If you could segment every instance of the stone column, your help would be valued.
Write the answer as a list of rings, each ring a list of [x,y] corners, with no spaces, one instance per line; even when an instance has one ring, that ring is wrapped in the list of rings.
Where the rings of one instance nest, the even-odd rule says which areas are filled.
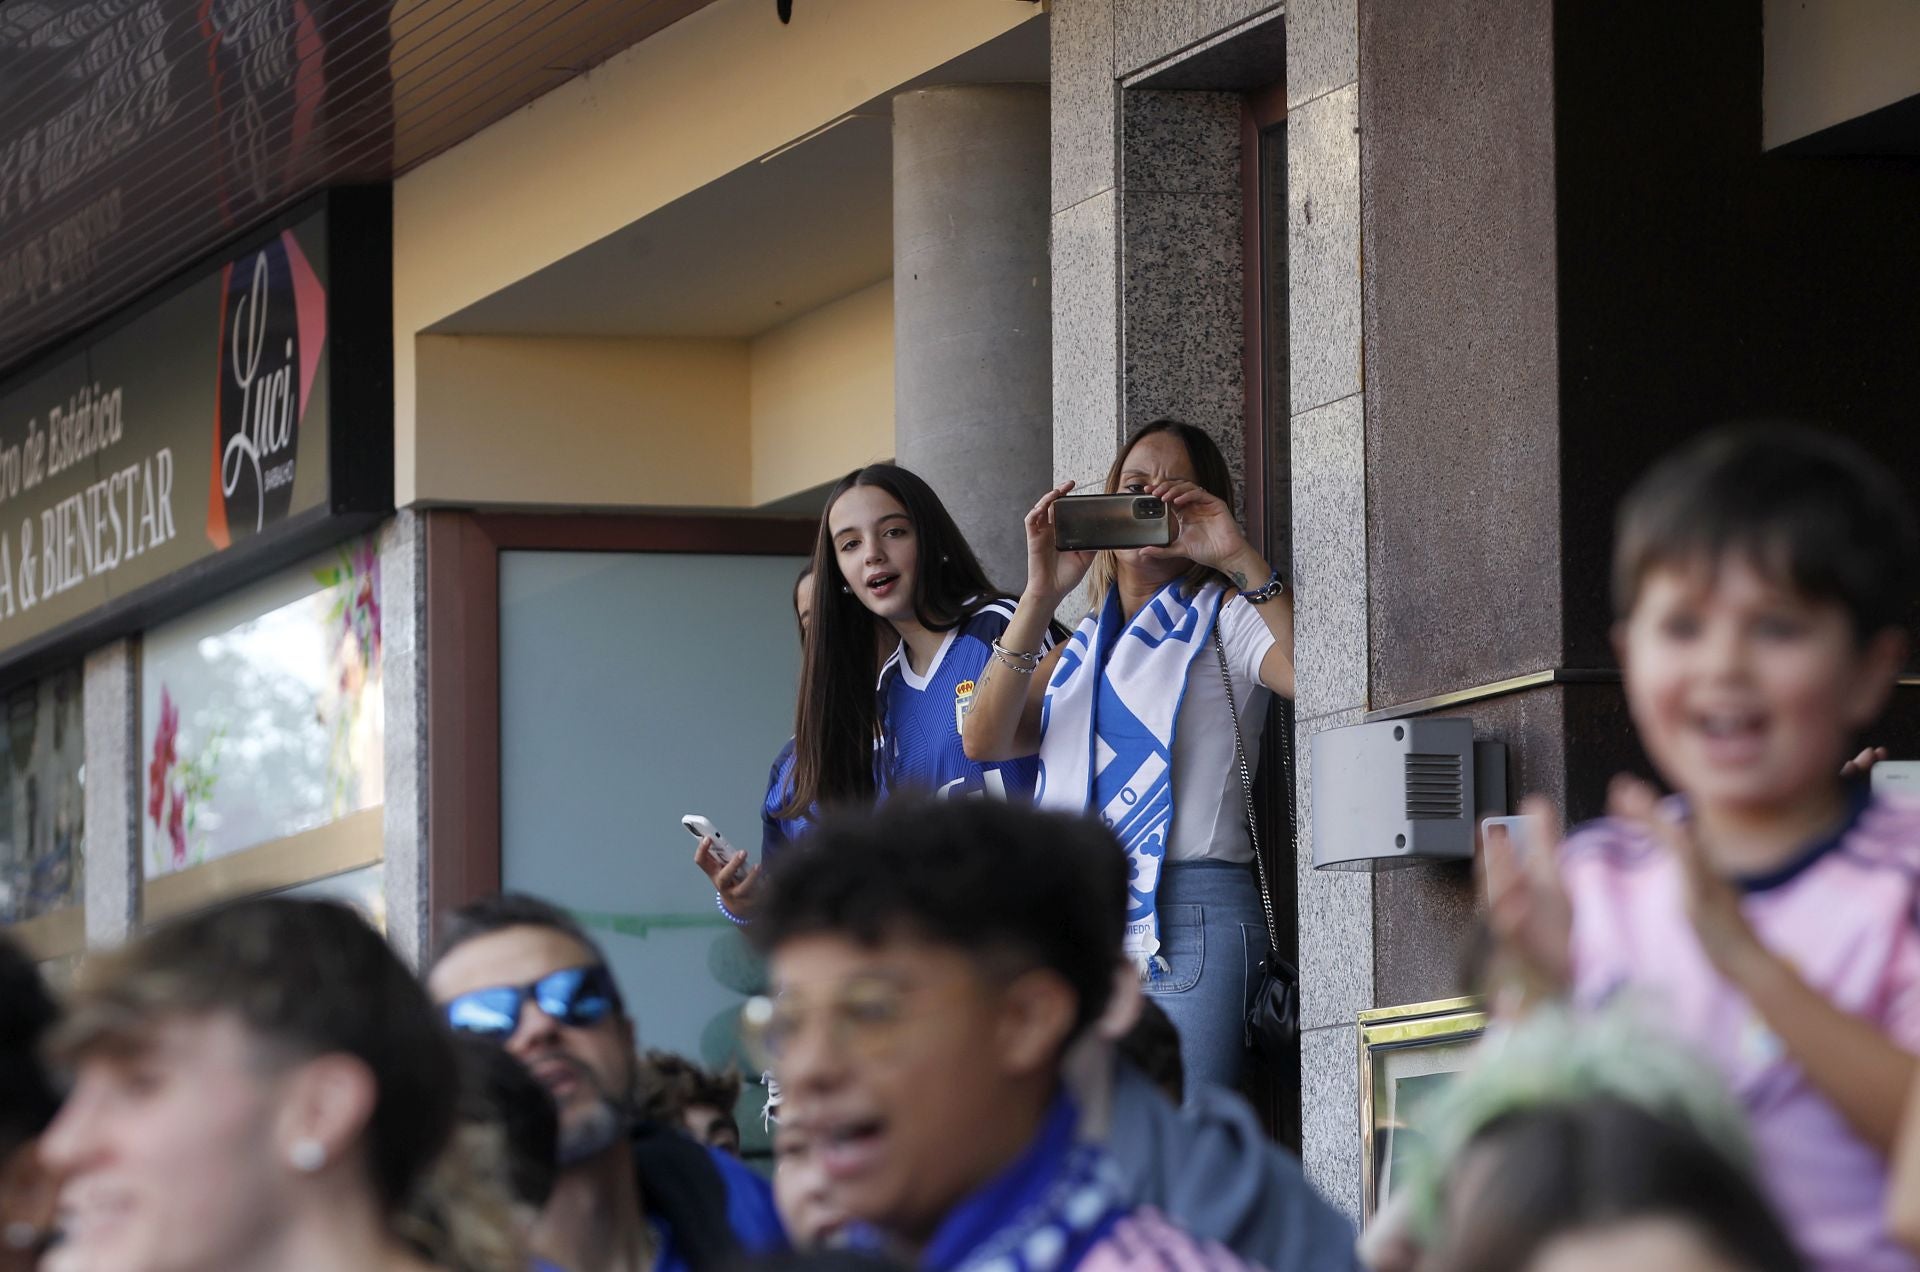
[[[1355,1016],[1375,1003],[1374,879],[1366,874],[1312,870],[1311,741],[1316,733],[1358,723],[1370,704],[1366,454],[1370,417],[1363,394],[1360,97],[1356,0],[1295,0],[1287,14],[1289,336],[1291,445],[1296,608],[1299,963],[1302,977],[1302,1156],[1310,1179],[1355,1219],[1361,1209]]]
[[[423,967],[433,945],[429,916],[430,843],[427,831],[426,590],[426,519],[422,513],[403,508],[381,529],[379,541],[382,615],[382,690],[385,730],[383,831],[384,847],[383,875],[389,940],[410,966]]]
[[[1025,553],[1021,517],[1050,481],[1052,472],[1051,281],[1049,262],[1049,94],[1045,85],[943,86],[903,93],[894,100],[894,259],[897,460],[933,484],[997,585],[1017,592],[1025,580]]]
[[[85,787],[83,871],[87,947],[109,947],[123,942],[137,925],[143,876],[139,816],[142,772],[139,760],[137,646],[132,640],[119,640],[90,653],[83,664],[83,703]]]

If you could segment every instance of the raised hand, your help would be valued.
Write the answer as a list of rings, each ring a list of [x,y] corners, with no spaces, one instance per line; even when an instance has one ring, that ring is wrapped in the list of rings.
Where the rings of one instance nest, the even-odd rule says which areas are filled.
[[[1142,556],[1154,558],[1179,557],[1240,577],[1233,580],[1240,591],[1258,588],[1267,582],[1267,570],[1224,502],[1189,480],[1168,480],[1157,483],[1150,493],[1166,502],[1175,521],[1176,534],[1167,547],[1147,547],[1139,550]],[[1259,578],[1250,577],[1249,570],[1258,570]]]
[[[747,868],[747,854],[743,850],[730,856],[719,851],[712,836],[700,838],[693,861],[710,880],[730,912],[744,918],[752,906],[754,893],[763,867]]]
[[[1869,746],[1845,763],[1841,770],[1841,778],[1852,778],[1867,775],[1876,764],[1888,760],[1890,753],[1887,747]]]
[[[1086,577],[1096,554],[1086,551],[1061,552],[1056,546],[1052,510],[1055,503],[1074,489],[1076,483],[1069,479],[1043,495],[1026,516],[1024,521],[1028,556],[1028,578],[1026,594],[1047,604],[1050,609],[1069,594]]]
[[[1657,792],[1646,782],[1622,773],[1609,785],[1609,815],[1638,825],[1676,859],[1681,870],[1687,914],[1702,947],[1712,964],[1723,974],[1736,981],[1753,955],[1765,951],[1743,913],[1740,892],[1714,868],[1691,825],[1662,815]]]
[[[1523,983],[1516,987],[1525,996],[1558,994],[1570,987],[1572,976],[1571,955],[1572,907],[1558,872],[1560,817],[1551,801],[1535,795],[1523,801],[1522,810],[1531,831],[1526,844],[1513,843],[1504,826],[1491,827],[1481,850],[1481,870],[1488,897],[1488,922],[1496,943],[1495,964],[1499,970],[1518,973]]]

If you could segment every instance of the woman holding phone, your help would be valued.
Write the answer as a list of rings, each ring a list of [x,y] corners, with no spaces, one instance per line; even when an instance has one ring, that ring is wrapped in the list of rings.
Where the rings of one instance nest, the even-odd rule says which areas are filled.
[[[1106,478],[1107,491],[1163,500],[1174,531],[1166,547],[1062,552],[1055,544],[1054,511],[1075,485],[1067,481],[1043,496],[1025,518],[1030,573],[1025,591],[976,688],[964,735],[966,753],[982,762],[1039,749],[1041,806],[1096,813],[1114,830],[1134,863],[1126,944],[1148,991],[1178,1027],[1188,1079],[1237,1087],[1244,1063],[1244,1014],[1268,945],[1235,749],[1235,709],[1250,769],[1257,762],[1268,692],[1293,696],[1292,602],[1277,572],[1250,543],[1234,517],[1231,474],[1215,442],[1196,426],[1162,418],[1140,428],[1123,444]],[[1090,574],[1092,609],[1071,638],[1048,652],[1041,636],[1059,603]]]

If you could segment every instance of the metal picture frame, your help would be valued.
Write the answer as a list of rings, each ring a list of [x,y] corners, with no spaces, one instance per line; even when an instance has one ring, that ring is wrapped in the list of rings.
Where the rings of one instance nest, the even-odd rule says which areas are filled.
[[[1419,1128],[1419,1106],[1444,1086],[1450,1077],[1465,1068],[1488,1021],[1483,1001],[1475,996],[1372,1009],[1361,1013],[1357,1019],[1363,1221],[1369,1222],[1391,1194],[1395,1164]]]

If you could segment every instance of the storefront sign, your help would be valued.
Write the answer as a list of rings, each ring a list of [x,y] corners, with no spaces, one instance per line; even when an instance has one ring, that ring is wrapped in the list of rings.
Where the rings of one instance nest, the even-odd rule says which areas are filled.
[[[0,663],[11,663],[84,631],[151,621],[365,524],[389,506],[391,497],[390,276],[386,197],[383,191],[344,191],[232,252],[147,308],[0,388]]]

